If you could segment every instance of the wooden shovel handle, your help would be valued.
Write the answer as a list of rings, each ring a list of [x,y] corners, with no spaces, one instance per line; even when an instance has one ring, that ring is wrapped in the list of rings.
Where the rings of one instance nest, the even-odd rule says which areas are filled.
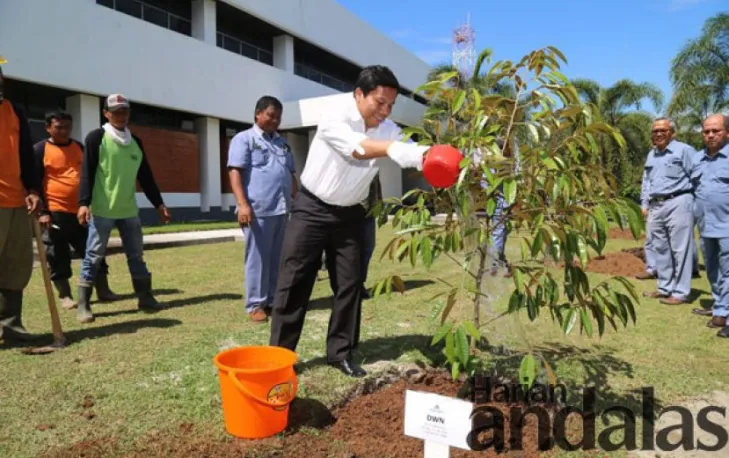
[[[45,247],[42,238],[42,232],[37,216],[31,216],[34,226],[34,231],[37,248],[40,258],[48,305],[51,316],[52,326],[54,341],[59,342],[64,340],[63,334],[54,295],[53,289],[51,285],[50,274],[47,262]]]

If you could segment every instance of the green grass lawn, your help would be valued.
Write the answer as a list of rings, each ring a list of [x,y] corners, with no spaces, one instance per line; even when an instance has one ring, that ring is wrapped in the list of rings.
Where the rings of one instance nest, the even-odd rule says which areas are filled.
[[[129,297],[119,303],[93,305],[98,320],[89,326],[76,323],[74,312],[60,311],[69,347],[46,356],[27,356],[14,349],[0,348],[0,457],[35,457],[47,449],[102,437],[115,437],[128,444],[149,433],[178,429],[183,422],[195,424],[195,433],[224,439],[217,374],[211,360],[221,349],[238,345],[268,344],[268,327],[248,323],[243,308],[243,246],[240,242],[149,251],[146,256],[159,300],[170,308],[152,316],[137,311],[123,254],[109,257],[112,289]],[[725,389],[729,378],[729,354],[726,343],[705,326],[706,319],[690,314],[691,305],[669,307],[644,298],[638,309],[638,324],[618,333],[610,330],[600,339],[574,335],[565,338],[547,316],[532,323],[525,316],[494,319],[483,330],[491,344],[505,343],[516,351],[536,350],[547,356],[561,381],[573,391],[587,384],[598,387],[601,405],[636,405],[635,390],[652,385],[661,406],[717,389]],[[446,288],[437,278],[457,283],[463,277],[457,266],[445,258],[438,261],[431,271],[379,260],[378,252],[370,268],[370,284],[387,275],[400,274],[409,288],[405,294],[364,302],[360,356],[366,363],[427,359],[434,355],[428,344],[437,324],[430,319],[432,305],[425,301]],[[325,333],[329,317],[330,292],[327,280],[317,282],[299,347],[300,357],[308,362],[300,376],[299,398],[313,398],[328,405],[338,400],[355,382],[320,363],[325,353]],[[36,269],[25,296],[24,321],[31,332],[50,333],[50,323],[40,269]],[[489,277],[489,292],[494,295],[493,315],[504,309],[513,284],[507,279]],[[516,375],[520,355],[503,356],[485,355],[488,367]],[[87,396],[93,397],[93,419],[84,418],[82,404]],[[612,240],[608,252],[638,244],[632,241]],[[382,250],[393,232],[383,228],[378,235],[378,248]],[[704,291],[702,298],[710,298],[705,278],[693,282],[696,289]],[[453,313],[470,313],[470,303],[460,301]],[[511,239],[508,248],[512,258],[518,257],[518,244]],[[641,292],[655,286],[653,282],[635,283]]]

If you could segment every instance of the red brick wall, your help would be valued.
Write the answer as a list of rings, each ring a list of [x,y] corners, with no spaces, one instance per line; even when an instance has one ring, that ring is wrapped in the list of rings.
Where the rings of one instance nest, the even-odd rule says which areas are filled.
[[[141,139],[151,168],[161,192],[176,193],[200,193],[200,158],[198,134],[131,125],[130,130]],[[142,190],[138,187],[138,193]]]

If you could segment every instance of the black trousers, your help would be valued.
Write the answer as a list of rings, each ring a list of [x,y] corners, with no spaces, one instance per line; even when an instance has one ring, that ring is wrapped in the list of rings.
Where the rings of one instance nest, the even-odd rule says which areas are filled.
[[[338,362],[348,358],[358,342],[361,317],[361,295],[360,252],[362,244],[362,228],[366,213],[363,206],[339,207],[326,204],[303,188],[296,197],[284,237],[277,288],[272,307],[272,319],[270,344],[295,351],[303,326],[311,294],[321,262],[322,252],[326,253],[329,274],[335,285],[332,311],[327,334],[327,362]]]
[[[72,261],[72,254],[70,248],[72,247],[77,257],[84,259],[88,234],[88,228],[79,224],[76,214],[65,212],[51,212],[52,224],[58,227],[43,231],[43,238],[52,281],[71,279],[72,273],[71,265]],[[103,258],[98,275],[108,275],[108,265]]]

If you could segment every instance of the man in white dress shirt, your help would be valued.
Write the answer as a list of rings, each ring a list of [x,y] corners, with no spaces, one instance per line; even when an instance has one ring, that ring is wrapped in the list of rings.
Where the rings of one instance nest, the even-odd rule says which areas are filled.
[[[362,377],[367,373],[352,361],[351,352],[358,344],[361,312],[361,289],[360,256],[366,212],[361,202],[367,198],[371,182],[379,170],[379,158],[389,157],[401,167],[422,170],[423,155],[430,147],[400,141],[402,137],[399,127],[388,119],[398,94],[399,84],[394,74],[385,66],[371,66],[362,70],[356,83],[353,96],[325,114],[320,121],[301,176],[301,189],[294,201],[290,219],[285,232],[277,288],[272,307],[272,324],[270,344],[295,350],[300,337],[310,297],[324,251],[328,260],[329,275],[336,287],[327,337],[327,362],[349,376]]]

